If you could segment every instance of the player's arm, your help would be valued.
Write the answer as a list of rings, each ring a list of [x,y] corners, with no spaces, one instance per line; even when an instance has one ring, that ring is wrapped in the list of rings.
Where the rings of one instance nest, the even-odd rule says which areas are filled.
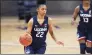
[[[31,18],[28,23],[26,33],[31,34],[33,23],[33,18]]]
[[[52,23],[52,19],[50,17],[48,21],[49,25],[49,32],[51,36],[54,40],[56,42],[57,41],[53,32],[52,27],[53,27]]]
[[[48,20],[49,28],[49,32],[52,38],[56,43],[60,45],[60,44],[64,45],[63,44],[61,41],[57,41],[57,38],[56,40],[55,36],[53,32],[53,28],[52,19],[50,17]]]
[[[79,6],[77,6],[74,11],[72,18],[72,26],[74,24],[77,18],[79,11]]]

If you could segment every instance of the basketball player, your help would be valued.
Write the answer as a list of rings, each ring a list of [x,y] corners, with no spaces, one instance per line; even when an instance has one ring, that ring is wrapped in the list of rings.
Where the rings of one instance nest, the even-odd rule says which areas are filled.
[[[35,16],[29,20],[31,21],[28,22],[28,26],[26,34],[27,33],[28,33],[32,36],[33,40],[32,44],[26,47],[24,47],[25,54],[44,54],[46,49],[46,41],[45,43],[47,32],[50,31],[48,32],[52,35],[51,36],[57,44],[62,45],[64,44],[60,41],[57,41],[54,35],[52,28],[52,19],[47,16],[46,15],[47,9],[46,4],[41,4],[37,6],[37,14],[38,12],[37,16]]]
[[[92,53],[92,16],[91,11],[90,0],[82,0],[82,4],[81,4],[75,8],[75,10],[73,14],[72,26],[73,24],[74,26],[77,16],[79,15],[80,19],[79,26],[78,24],[77,30],[78,38],[80,46],[80,54],[85,54],[85,51],[87,51],[87,53]],[[87,43],[87,44],[86,45],[86,43]]]

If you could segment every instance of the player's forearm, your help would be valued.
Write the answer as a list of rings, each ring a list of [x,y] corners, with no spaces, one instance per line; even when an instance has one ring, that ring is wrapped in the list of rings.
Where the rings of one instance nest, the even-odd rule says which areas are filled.
[[[72,17],[74,22],[75,21],[76,21],[78,14],[79,13],[74,13]]]
[[[28,32],[27,30],[26,33],[30,34],[29,30]]]
[[[76,21],[79,11],[79,6],[77,6],[74,11],[73,15],[72,19],[73,17],[73,21]]]
[[[57,41],[53,32],[50,33],[52,38],[55,42]]]
[[[77,17],[77,14],[74,14],[72,18],[72,21],[76,21]]]
[[[76,17],[72,17],[74,18],[71,20],[76,21]]]
[[[53,40],[56,42],[57,41],[54,35],[52,35]]]
[[[31,35],[31,31],[28,30],[25,32]]]

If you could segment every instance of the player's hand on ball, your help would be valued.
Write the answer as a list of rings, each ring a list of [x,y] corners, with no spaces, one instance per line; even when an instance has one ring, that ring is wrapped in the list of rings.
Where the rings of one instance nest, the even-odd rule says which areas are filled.
[[[21,44],[26,47],[27,46],[31,45],[32,41],[32,37],[29,33],[25,33],[21,35],[20,34],[19,40],[20,44]]]
[[[23,36],[32,36],[30,34],[25,32],[25,33],[21,35]]]
[[[27,35],[31,35],[29,33],[25,33],[22,35],[26,36]]]
[[[59,45],[63,45],[64,47],[64,43],[60,41],[56,41],[57,44]]]

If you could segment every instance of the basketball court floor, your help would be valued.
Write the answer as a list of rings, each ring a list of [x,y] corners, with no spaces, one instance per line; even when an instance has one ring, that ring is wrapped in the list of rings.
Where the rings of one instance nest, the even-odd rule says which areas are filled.
[[[79,54],[79,45],[77,40],[76,27],[77,26],[72,26],[71,23],[72,15],[50,15],[50,16],[53,20],[53,24],[58,26],[61,28],[53,28],[54,32],[55,35],[57,39],[64,42],[64,46],[60,45],[58,45],[54,42],[49,33],[48,32],[46,43],[47,41],[47,47],[45,55],[46,54]],[[26,30],[19,29],[18,27],[21,25],[23,27],[25,25],[24,20],[23,20],[19,22],[18,17],[2,17],[1,20],[1,54],[24,54],[24,49],[22,45],[20,45],[19,40],[19,36],[25,32]]]

